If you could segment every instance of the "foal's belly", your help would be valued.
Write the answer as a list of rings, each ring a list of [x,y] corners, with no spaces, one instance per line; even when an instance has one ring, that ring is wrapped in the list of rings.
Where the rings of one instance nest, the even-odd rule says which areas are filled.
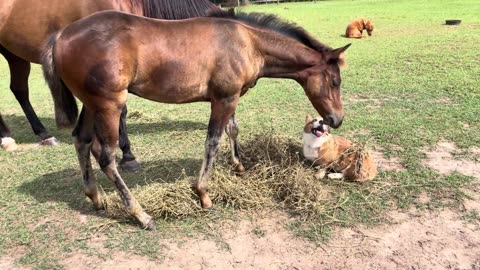
[[[138,96],[154,101],[164,103],[176,103],[174,104],[186,103],[202,101],[209,101],[206,85],[192,85],[188,86],[183,86],[169,87],[161,86],[155,87],[151,86],[143,87],[138,87],[134,86],[128,88],[129,92]]]

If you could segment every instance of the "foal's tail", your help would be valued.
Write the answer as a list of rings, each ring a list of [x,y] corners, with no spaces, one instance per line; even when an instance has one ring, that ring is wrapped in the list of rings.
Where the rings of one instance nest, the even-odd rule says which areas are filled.
[[[55,116],[57,127],[72,127],[76,122],[78,114],[78,108],[74,96],[66,86],[57,73],[53,57],[56,42],[59,37],[61,32],[59,32],[52,35],[49,39],[42,56],[42,67],[45,79],[50,89],[54,102],[55,112]]]

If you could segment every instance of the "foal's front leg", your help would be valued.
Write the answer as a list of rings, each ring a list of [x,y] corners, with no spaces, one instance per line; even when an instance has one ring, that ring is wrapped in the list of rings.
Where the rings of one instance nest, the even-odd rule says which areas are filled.
[[[212,202],[208,194],[208,179],[216,156],[218,151],[224,129],[227,125],[229,120],[233,114],[238,103],[239,96],[235,96],[233,97],[225,98],[211,101],[211,113],[205,145],[205,151],[202,166],[198,180],[195,185],[195,190],[200,198],[202,208],[208,209],[212,207]]]
[[[237,141],[238,133],[238,124],[235,118],[235,113],[233,113],[229,120],[229,121],[225,129],[226,132],[229,138],[232,158],[233,168],[233,169],[236,173],[241,174],[246,170],[241,162],[239,152],[239,146]]]

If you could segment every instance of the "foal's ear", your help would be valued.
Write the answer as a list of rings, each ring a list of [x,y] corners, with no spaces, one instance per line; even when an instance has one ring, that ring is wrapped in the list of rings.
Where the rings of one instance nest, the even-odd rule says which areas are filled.
[[[351,43],[343,47],[342,47],[329,51],[328,59],[330,59],[327,61],[334,61],[342,68],[346,66],[346,63],[344,57],[344,53],[351,45]]]
[[[311,115],[308,114],[306,115],[305,124],[311,123],[309,122],[313,121],[313,117]]]

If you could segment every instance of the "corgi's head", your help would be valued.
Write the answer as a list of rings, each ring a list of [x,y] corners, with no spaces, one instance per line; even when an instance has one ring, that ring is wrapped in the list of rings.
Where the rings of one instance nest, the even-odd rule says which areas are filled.
[[[305,121],[304,134],[312,134],[317,137],[319,138],[325,135],[328,135],[330,127],[324,123],[323,118],[319,116],[315,118],[309,115],[307,115]]]
[[[370,20],[366,19],[368,20],[364,20],[364,29],[367,30],[368,35],[371,36],[374,29],[374,25],[373,24]]]

